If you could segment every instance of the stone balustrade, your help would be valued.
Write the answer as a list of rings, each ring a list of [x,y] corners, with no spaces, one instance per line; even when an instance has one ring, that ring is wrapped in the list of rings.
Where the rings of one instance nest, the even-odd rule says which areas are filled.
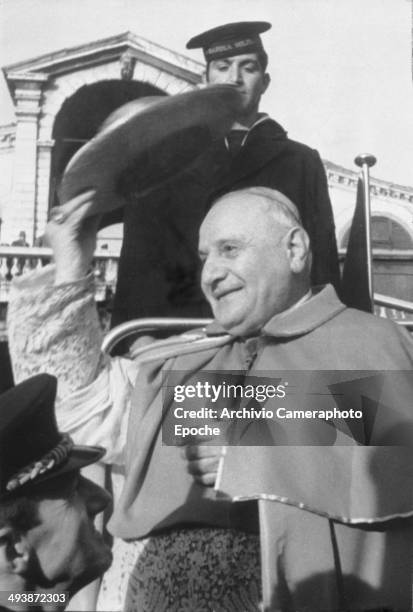
[[[26,247],[0,246],[0,340],[5,338],[5,321],[10,285],[13,278],[27,273],[36,269],[40,269],[51,261],[52,253],[51,248],[39,247]],[[96,280],[95,298],[98,305],[103,327],[108,328],[109,324],[111,305],[111,299],[115,291],[117,278],[119,255],[117,253],[100,250],[95,253],[93,261],[93,270]],[[374,249],[373,258],[375,265],[375,273],[377,281],[386,274],[391,274],[410,279],[413,256],[413,250],[394,251]],[[403,305],[386,304],[382,303],[376,305],[375,311],[377,315],[393,319],[409,328],[413,328],[413,302],[409,302],[411,309],[404,306],[409,303],[404,301]],[[345,250],[340,248],[339,256],[341,264],[345,256]],[[394,268],[397,263],[401,266],[407,265],[409,270]],[[381,263],[385,265],[383,269],[376,267]],[[393,295],[393,292],[383,291],[386,295]],[[380,291],[380,284],[378,281],[376,291]]]
[[[8,302],[8,298],[10,286],[12,279],[36,269],[40,269],[51,261],[52,252],[50,248],[42,247],[32,247],[0,246],[0,303],[4,304]],[[96,252],[93,261],[93,272],[96,278],[96,292],[95,296],[97,302],[107,301],[114,293],[117,279],[118,264],[119,254],[100,250]]]

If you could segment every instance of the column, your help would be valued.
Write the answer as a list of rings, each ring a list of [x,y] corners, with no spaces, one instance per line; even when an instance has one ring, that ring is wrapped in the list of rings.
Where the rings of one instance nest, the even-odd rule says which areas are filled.
[[[28,242],[33,242],[35,237],[36,201],[37,148],[38,122],[43,84],[47,81],[48,76],[43,74],[31,74],[7,73],[7,79],[10,87],[14,89],[13,96],[15,104],[16,124],[16,134],[14,158],[14,165],[12,181],[11,206],[8,217],[10,221],[7,234],[17,236],[19,231],[25,230]]]
[[[35,239],[44,233],[44,229],[47,222],[49,206],[50,183],[51,163],[51,157],[54,144],[54,140],[43,140],[38,142],[37,180],[36,207],[36,213],[34,221],[34,225]]]

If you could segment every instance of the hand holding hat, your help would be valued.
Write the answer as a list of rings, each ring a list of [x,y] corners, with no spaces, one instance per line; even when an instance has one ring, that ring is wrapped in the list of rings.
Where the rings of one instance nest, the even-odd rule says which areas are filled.
[[[45,235],[46,241],[53,250],[54,261],[56,265],[55,280],[56,285],[73,282],[85,277],[89,271],[96,247],[96,237],[101,216],[95,214],[96,206],[96,192],[92,190],[87,190],[64,204],[52,209],[49,222],[46,228]]]
[[[133,175],[134,190],[139,195],[145,194],[184,171],[216,139],[224,137],[233,123],[239,103],[239,93],[231,85],[214,85],[204,89],[169,97],[139,99],[123,106],[110,116],[96,136],[76,153],[67,166],[60,188],[60,201],[64,203],[85,190],[92,189],[96,190],[95,205],[88,214],[109,212],[125,204],[120,188],[120,178],[127,172]]]
[[[60,188],[60,198],[62,205],[53,209],[46,233],[46,238],[53,249],[56,266],[55,284],[71,282],[84,277],[92,260],[98,226],[96,215],[108,212],[124,205],[127,200],[122,194],[122,178],[127,186],[126,191],[133,192],[135,196],[142,196],[181,173],[217,138],[223,137],[231,128],[239,103],[239,93],[231,85],[218,85],[176,96],[139,99],[123,106],[110,115],[95,138],[80,149],[70,162],[64,174]]]

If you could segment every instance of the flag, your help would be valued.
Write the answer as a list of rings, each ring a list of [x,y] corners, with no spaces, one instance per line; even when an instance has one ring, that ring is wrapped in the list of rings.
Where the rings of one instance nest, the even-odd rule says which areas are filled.
[[[369,271],[368,263],[370,255],[368,252],[365,198],[364,194],[363,181],[359,178],[358,183],[356,205],[351,226],[342,276],[341,293],[341,300],[349,307],[356,308],[368,312],[373,312],[374,307],[373,298],[370,292]]]

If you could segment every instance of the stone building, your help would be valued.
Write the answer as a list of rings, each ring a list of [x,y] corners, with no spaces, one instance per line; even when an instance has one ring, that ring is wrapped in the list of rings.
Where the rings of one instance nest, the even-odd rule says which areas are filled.
[[[142,96],[176,94],[195,88],[201,79],[203,65],[127,31],[120,35],[53,53],[4,67],[4,73],[15,108],[16,123],[0,127],[0,215],[2,220],[0,242],[10,244],[23,229],[31,245],[42,234],[49,208],[56,203],[56,189],[63,171],[70,158],[81,145],[95,135],[100,125],[111,112],[129,100]],[[413,283],[411,277],[411,258],[413,246],[413,187],[404,187],[373,179],[371,188],[373,244],[376,249],[375,269],[377,291],[413,301]],[[345,248],[355,203],[357,173],[326,160],[325,164],[334,210],[339,248]],[[101,232],[100,239],[116,250],[121,242],[122,228],[118,227]]]
[[[371,178],[370,190],[371,202],[371,234],[374,259],[374,291],[397,298],[413,302],[413,187],[402,186],[378,179]],[[345,252],[354,211],[359,173],[339,166],[329,161],[324,161],[334,213],[336,227],[337,243],[342,257]]]
[[[3,70],[15,108],[16,124],[1,127],[0,134],[0,200],[2,224],[1,242],[11,243],[20,230],[24,230],[31,243],[42,233],[49,209],[56,201],[56,188],[67,162],[81,145],[95,135],[100,125],[113,110],[132,99],[152,95],[171,95],[193,89],[201,81],[202,65],[151,42],[128,32],[117,36],[6,66]]]

